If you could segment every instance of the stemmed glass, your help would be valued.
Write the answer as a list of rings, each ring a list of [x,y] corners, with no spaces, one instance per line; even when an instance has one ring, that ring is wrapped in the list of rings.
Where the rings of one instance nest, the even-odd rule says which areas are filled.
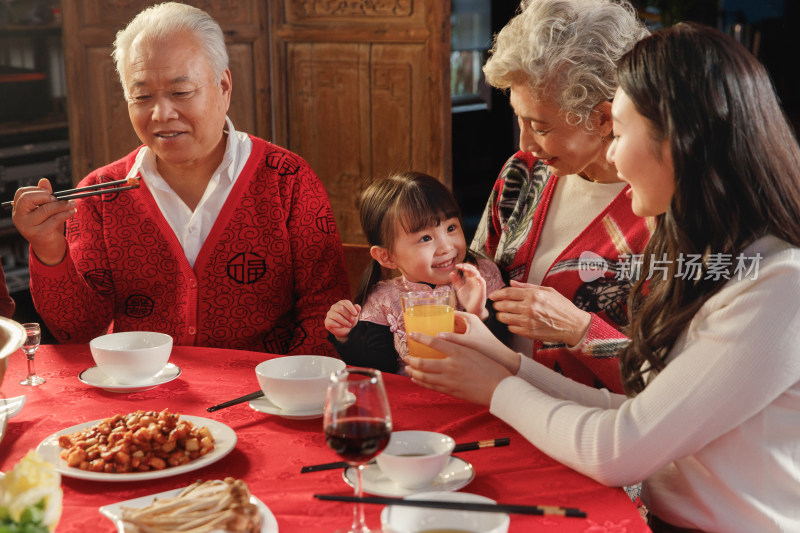
[[[362,497],[362,471],[364,464],[382,451],[388,444],[392,428],[390,408],[380,371],[375,369],[358,368],[356,369],[344,369],[332,374],[328,389],[323,421],[324,430],[327,444],[331,448],[349,464],[357,468],[357,481],[354,488],[356,497]],[[354,509],[353,521],[349,530],[340,530],[347,533],[371,533],[364,520],[363,503],[357,503]]]
[[[26,332],[27,336],[22,348],[27,358],[28,368],[28,374],[25,380],[20,381],[20,385],[31,386],[36,386],[45,383],[46,379],[36,374],[34,367],[34,360],[35,354],[39,346],[41,338],[41,331],[39,323],[24,323],[22,325]]]

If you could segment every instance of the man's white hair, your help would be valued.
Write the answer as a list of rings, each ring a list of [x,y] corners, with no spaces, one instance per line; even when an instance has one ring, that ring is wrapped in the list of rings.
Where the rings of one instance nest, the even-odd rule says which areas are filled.
[[[213,70],[216,84],[220,82],[224,71],[228,68],[229,61],[223,33],[218,23],[205,11],[185,4],[174,2],[166,2],[149,7],[142,11],[123,29],[117,33],[112,54],[122,84],[126,100],[128,95],[125,79],[125,70],[131,45],[138,38],[155,41],[176,33],[190,32],[197,38]]]

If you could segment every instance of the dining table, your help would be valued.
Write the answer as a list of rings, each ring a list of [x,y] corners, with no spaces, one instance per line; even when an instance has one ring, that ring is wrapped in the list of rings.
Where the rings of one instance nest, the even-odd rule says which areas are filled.
[[[336,461],[340,458],[326,445],[321,418],[289,418],[256,410],[247,402],[210,412],[206,408],[260,389],[255,372],[256,364],[279,355],[220,348],[173,346],[169,361],[179,369],[178,377],[151,389],[134,392],[116,392],[83,382],[78,376],[95,365],[88,345],[78,344],[41,345],[35,357],[36,370],[47,382],[34,387],[18,384],[27,374],[26,358],[20,350],[10,356],[1,392],[7,398],[25,395],[27,401],[19,413],[9,419],[0,446],[0,472],[9,471],[20,459],[53,434],[76,425],[137,411],[168,411],[224,424],[235,432],[235,446],[219,460],[190,472],[163,473],[163,477],[140,480],[81,479],[62,473],[63,511],[56,531],[65,533],[114,532],[115,525],[98,511],[100,507],[191,485],[198,480],[233,478],[245,480],[252,494],[269,508],[281,533],[325,532],[348,527],[353,515],[352,503],[316,500],[314,494],[353,495],[353,488],[345,482],[342,468],[301,474],[302,466]],[[463,452],[457,455],[472,467],[475,476],[460,491],[485,496],[500,503],[577,508],[585,512],[585,518],[511,514],[510,533],[537,532],[635,533],[651,531],[623,488],[607,487],[548,457],[486,408],[419,386],[403,375],[382,374],[390,404],[394,430],[426,430],[448,434],[458,443],[509,437],[509,445]],[[366,504],[367,525],[379,530],[382,505]]]

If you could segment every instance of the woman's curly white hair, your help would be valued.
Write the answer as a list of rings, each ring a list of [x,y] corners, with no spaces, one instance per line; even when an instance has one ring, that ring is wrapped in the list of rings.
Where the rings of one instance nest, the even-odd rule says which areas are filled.
[[[625,0],[522,0],[517,15],[496,35],[490,57],[483,68],[487,81],[494,87],[505,89],[525,78],[534,92],[542,92],[567,114],[567,120],[574,125],[583,123],[590,129],[589,115],[599,102],[611,100],[617,87],[616,61],[637,42],[649,33],[644,24],[637,18],[634,8]]]

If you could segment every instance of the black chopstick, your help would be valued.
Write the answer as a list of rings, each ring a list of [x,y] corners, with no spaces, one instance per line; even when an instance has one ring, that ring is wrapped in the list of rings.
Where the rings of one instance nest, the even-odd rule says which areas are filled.
[[[264,392],[260,390],[238,398],[216,405],[207,408],[207,412],[212,412],[217,410],[242,403],[247,401],[256,399],[264,396]]]
[[[108,187],[115,187],[118,185],[124,185],[129,183],[129,178],[125,179],[100,183],[92,185],[62,191],[54,192],[53,194],[56,198],[72,195],[72,194],[101,189]],[[131,182],[134,179],[138,181],[139,177],[135,178],[130,178]]]
[[[51,195],[61,200],[69,200],[104,194],[108,194],[128,190],[139,188],[139,177],[138,177],[101,183],[62,191],[55,192]],[[12,208],[14,204],[13,200],[0,204],[4,208]]]
[[[453,448],[453,453],[475,450],[490,447],[500,447],[509,445],[511,439],[507,438],[499,438],[497,439],[491,439],[458,444]]]
[[[497,447],[509,445],[510,438],[500,438],[498,439],[493,439],[456,444],[452,453],[475,450],[488,447]],[[301,467],[301,473],[306,473],[349,467],[347,462],[341,461]]]
[[[60,200],[70,200],[88,197],[98,195],[115,193],[127,190],[135,189],[139,188],[139,185],[133,185],[131,186],[119,187],[115,187],[108,189],[103,189],[92,191],[73,194],[72,195],[60,196],[56,197]]]
[[[576,508],[548,506],[515,505],[507,504],[495,504],[433,500],[423,500],[381,497],[363,497],[314,494],[314,497],[321,500],[360,503],[420,507],[469,511],[492,512],[500,512],[514,514],[539,515],[552,515],[577,518],[586,518],[586,513]]]

